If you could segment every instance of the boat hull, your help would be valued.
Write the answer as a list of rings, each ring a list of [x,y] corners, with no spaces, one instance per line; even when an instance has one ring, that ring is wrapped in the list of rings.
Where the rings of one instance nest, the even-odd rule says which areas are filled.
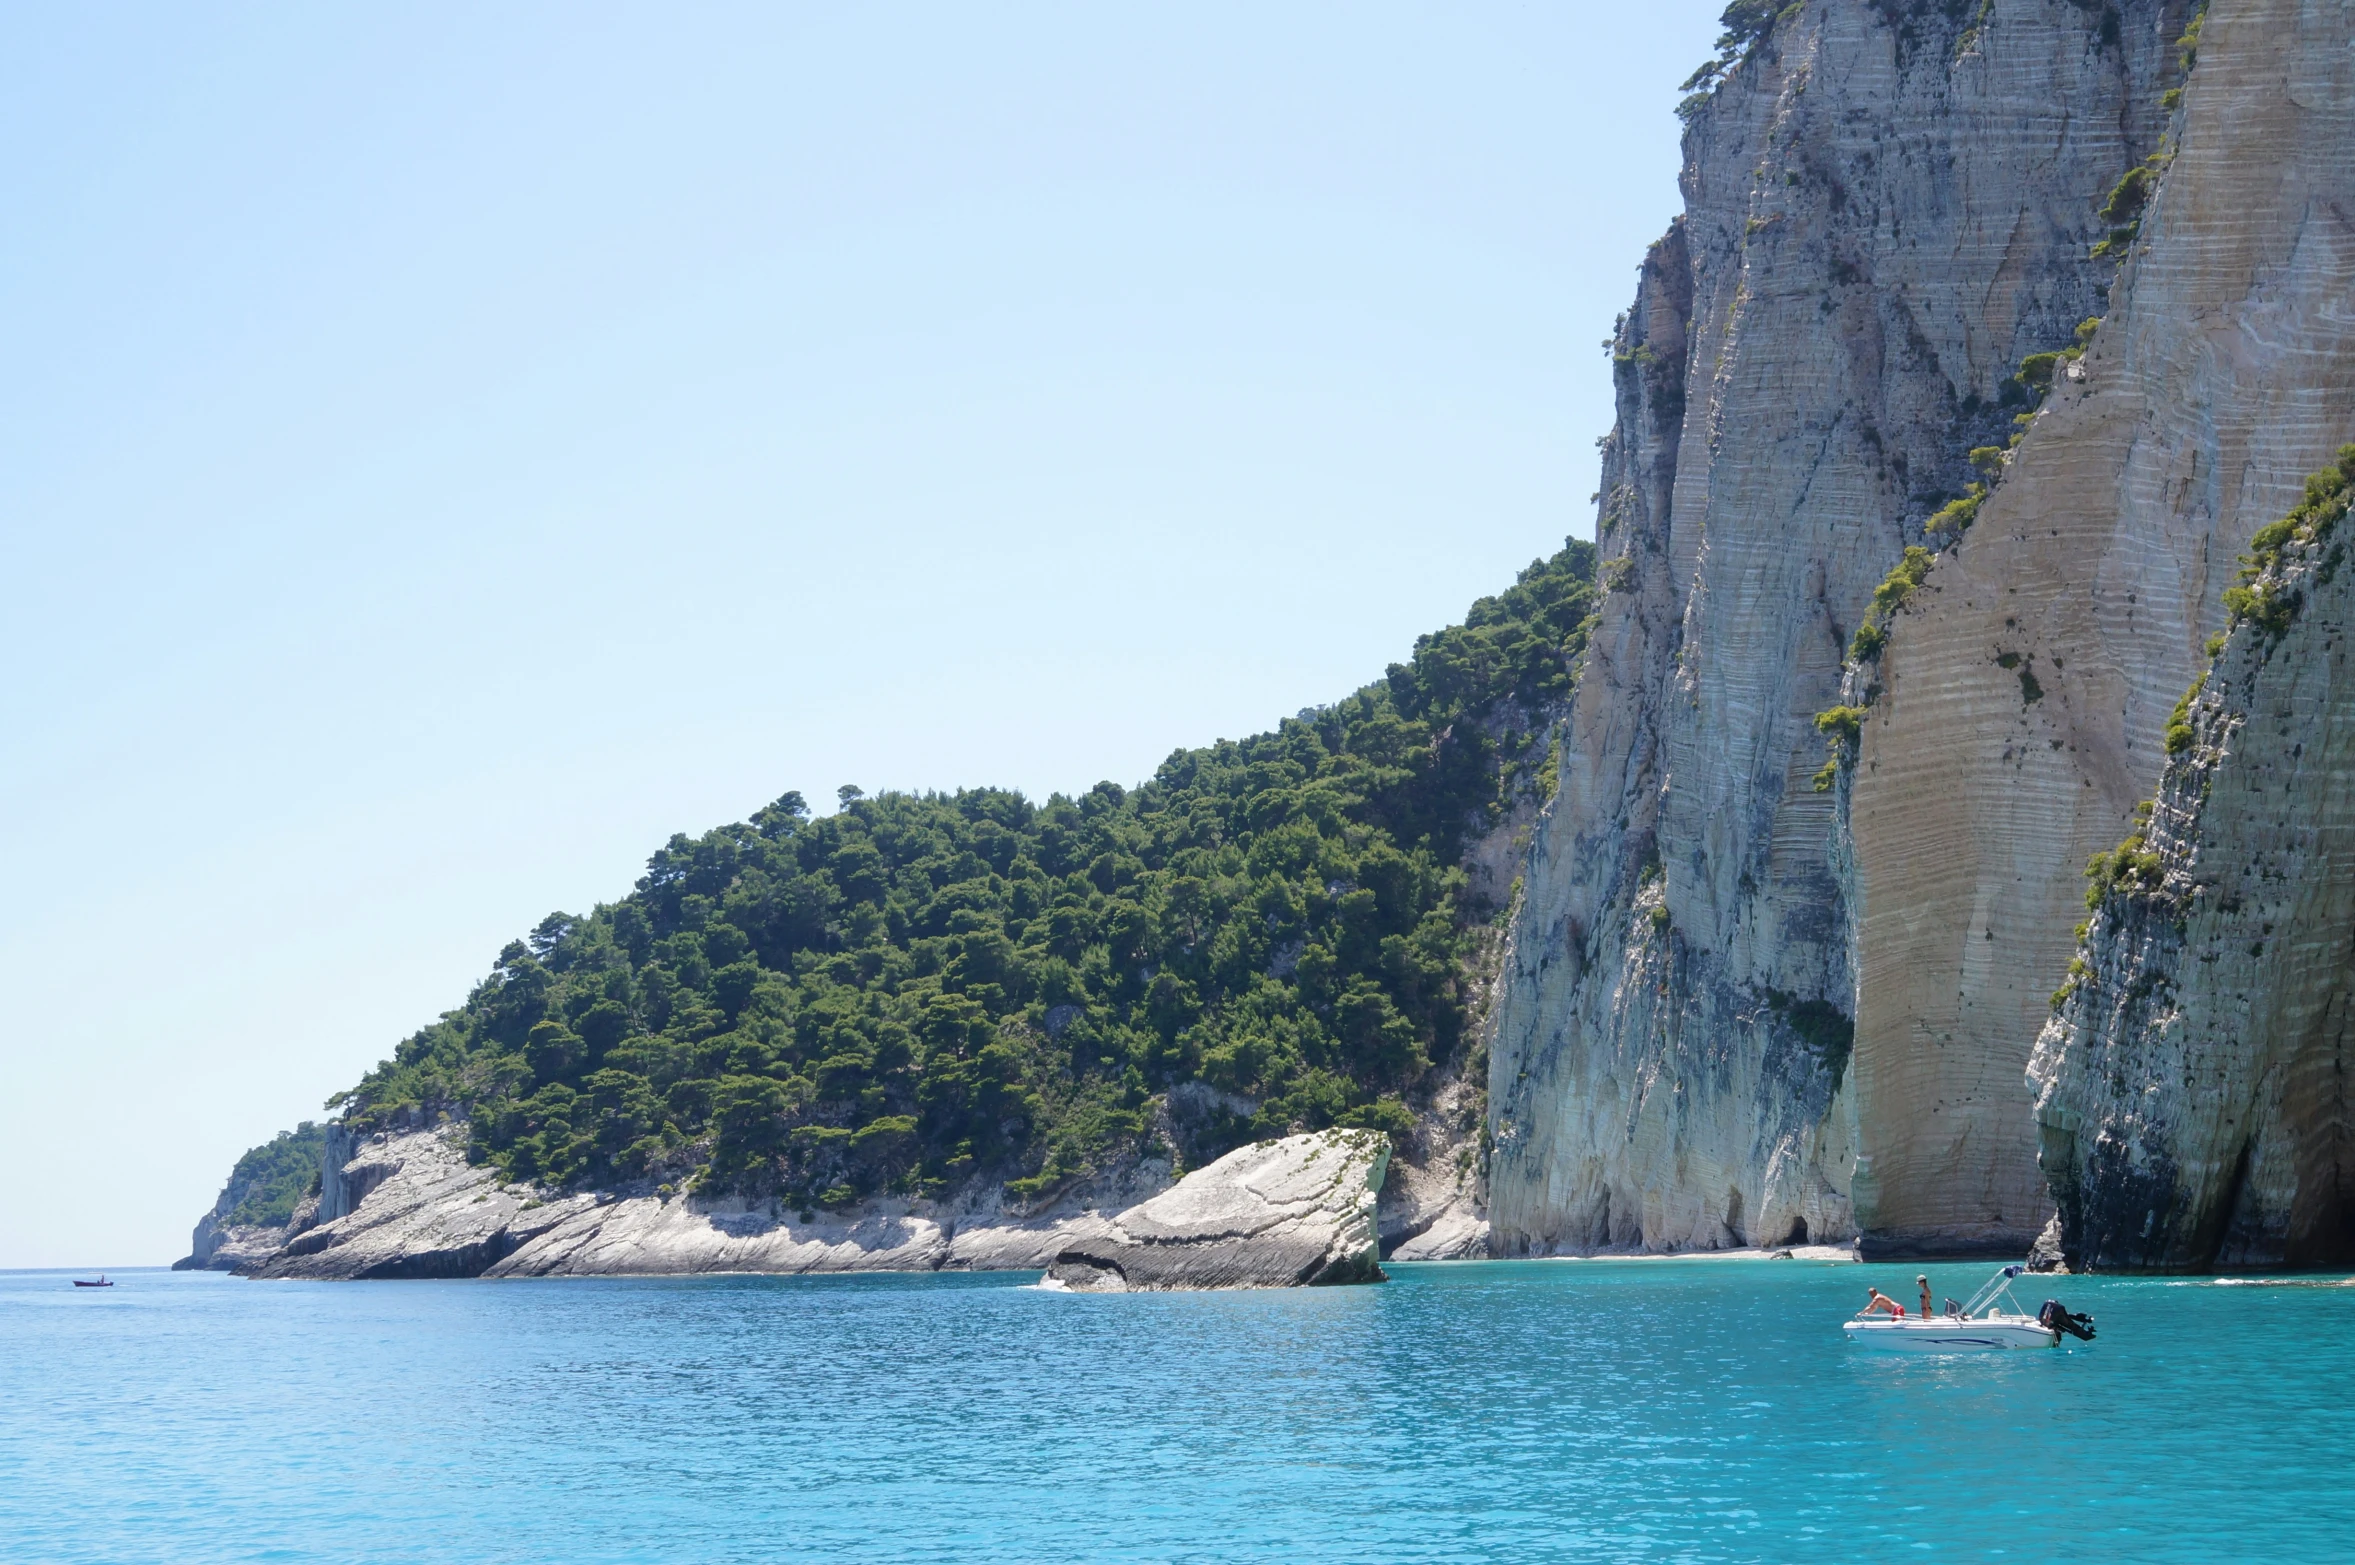
[[[1965,1320],[1952,1318],[1924,1319],[1853,1320],[1844,1324],[1844,1332],[1852,1344],[1877,1350],[1940,1353],[2048,1349],[2058,1345],[2058,1333],[2023,1315]]]

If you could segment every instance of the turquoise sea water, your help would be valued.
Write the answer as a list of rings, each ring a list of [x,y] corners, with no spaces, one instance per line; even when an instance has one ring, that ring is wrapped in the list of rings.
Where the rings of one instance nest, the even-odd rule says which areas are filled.
[[[1905,1298],[1916,1267],[1698,1260],[1405,1266],[1380,1288],[1087,1298],[1024,1288],[1024,1275],[285,1285],[140,1271],[106,1293],[72,1290],[62,1274],[0,1274],[0,1557],[10,1561],[1463,1560],[2330,1560],[2355,1555],[2355,1289],[2116,1279],[2028,1279],[2030,1308],[2048,1291],[2099,1317],[2100,1341],[2064,1351],[1943,1360],[1851,1350],[1836,1329],[1871,1281]],[[1939,1293],[1965,1297],[1987,1266],[1933,1267]]]

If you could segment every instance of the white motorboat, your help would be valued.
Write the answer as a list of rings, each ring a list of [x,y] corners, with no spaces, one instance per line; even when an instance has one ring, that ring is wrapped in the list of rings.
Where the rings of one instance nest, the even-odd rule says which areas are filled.
[[[1912,1351],[1957,1352],[2058,1346],[2059,1333],[2024,1315],[1997,1314],[1967,1321],[1956,1317],[1855,1320],[1843,1326],[1851,1341],[1866,1347]]]
[[[2052,1300],[2036,1315],[2026,1313],[2011,1294],[2010,1283],[2027,1269],[2018,1264],[2005,1266],[1968,1304],[1934,1317],[1874,1315],[1845,1322],[1843,1329],[1849,1341],[1863,1347],[1890,1350],[1948,1353],[2056,1347],[2064,1330],[2089,1342],[2094,1336],[2091,1316],[2073,1314]]]

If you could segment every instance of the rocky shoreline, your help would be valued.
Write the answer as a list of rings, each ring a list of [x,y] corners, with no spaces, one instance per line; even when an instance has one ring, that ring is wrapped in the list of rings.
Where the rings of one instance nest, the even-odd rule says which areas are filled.
[[[841,1212],[793,1210],[773,1199],[586,1191],[556,1194],[501,1181],[492,1167],[467,1163],[463,1122],[363,1138],[332,1135],[320,1189],[283,1228],[224,1228],[208,1213],[181,1268],[220,1269],[259,1279],[366,1280],[433,1278],[1034,1270],[1091,1267],[1087,1287],[1120,1276],[1119,1287],[1238,1287],[1377,1280],[1386,1229],[1397,1259],[1441,1259],[1482,1252],[1486,1228],[1445,1180],[1418,1169],[1384,1202],[1392,1143],[1379,1132],[1336,1130],[1256,1143],[1175,1181],[1166,1161],[1143,1159],[1071,1188],[1036,1209],[1006,1201],[1002,1187],[973,1188],[946,1202],[882,1197]]]

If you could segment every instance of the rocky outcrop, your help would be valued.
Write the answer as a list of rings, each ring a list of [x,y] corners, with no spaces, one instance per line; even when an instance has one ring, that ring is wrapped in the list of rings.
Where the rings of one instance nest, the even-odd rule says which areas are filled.
[[[2179,1271],[2217,1267],[2344,1266],[2355,1260],[2355,1108],[2347,1075],[2355,1054],[2355,684],[2355,571],[2346,570],[2347,524],[2333,518],[2323,537],[2290,546],[2259,588],[2261,606],[2235,626],[2190,712],[2143,833],[2101,868],[2110,886],[2030,1068],[2044,1168],[2059,1204],[2060,1248],[2073,1268]]]
[[[1382,1258],[1403,1261],[1477,1259],[1487,1255],[1488,1227],[1477,1199],[1476,1179],[1469,1166],[1437,1161],[1416,1165],[1394,1155],[1381,1190],[1378,1206],[1378,1231]]]
[[[1845,646],[1874,588],[1939,503],[1965,488],[1968,450],[2004,439],[2013,411],[1999,393],[2025,354],[2066,344],[2079,320],[2101,312],[2111,264],[2088,258],[2105,192],[2157,143],[2182,4],[1999,0],[1978,10],[1817,0],[1785,12],[1693,116],[1686,141],[1685,214],[1646,258],[1637,298],[1613,343],[1619,419],[1605,446],[1599,530],[1607,591],[1576,694],[1557,798],[1538,831],[1512,936],[1492,1056],[1490,1218],[1498,1251],[1719,1248],[1845,1238],[1857,1229],[1849,1171],[1861,1135],[1859,1084],[1849,1066],[1856,988],[1846,889],[1832,862],[1834,797],[1810,786],[1823,750],[1812,717],[1837,700]]]
[[[263,1278],[353,1279],[1028,1269],[1080,1265],[1077,1256],[1099,1257],[1078,1285],[1101,1289],[1110,1276],[1138,1288],[1267,1286],[1376,1279],[1375,1202],[1389,1154],[1388,1138],[1374,1131],[1330,1131],[1246,1147],[1167,1188],[1165,1173],[1146,1167],[1069,1193],[1045,1212],[1025,1212],[989,1195],[954,1204],[879,1200],[847,1213],[791,1213],[767,1201],[585,1192],[545,1198],[464,1160],[464,1125],[367,1137],[325,1184],[341,1179],[350,1207],[236,1269]]]
[[[374,1183],[390,1170],[381,1160],[370,1160],[355,1170],[351,1167],[359,1146],[351,1130],[338,1120],[325,1126],[320,1187],[313,1217],[314,1222],[331,1222],[352,1213]]]
[[[349,1141],[338,1124],[318,1127],[308,1122],[238,1159],[213,1208],[200,1219],[192,1233],[191,1254],[173,1263],[173,1270],[243,1271],[257,1267],[319,1221],[323,1202],[340,1196],[332,1174],[350,1154]],[[251,1222],[257,1206],[264,1215],[273,1210],[271,1185],[288,1171],[285,1163],[271,1157],[283,1147],[296,1154],[316,1132],[325,1150],[315,1166],[323,1165],[325,1183],[296,1203],[282,1223]]]
[[[363,1279],[430,1277],[684,1274],[706,1272],[774,1273],[1044,1268],[1069,1243],[1111,1231],[1111,1214],[1167,1186],[1166,1164],[1141,1164],[1069,1189],[1041,1211],[1010,1205],[994,1189],[948,1203],[878,1199],[847,1212],[793,1212],[766,1200],[597,1192],[549,1195],[501,1183],[492,1168],[467,1164],[463,1124],[331,1143],[351,1156],[322,1181],[343,1213],[325,1221],[298,1220],[284,1242],[251,1244],[232,1265],[247,1275],[270,1278]]]
[[[2061,1242],[2059,1217],[2056,1215],[2039,1234],[2030,1248],[2026,1265],[2028,1271],[2035,1273],[2065,1273],[2068,1269]]]
[[[1479,1141],[1485,1124],[1485,1069],[1476,1077],[1456,1073],[1440,1083],[1412,1131],[1394,1140],[1388,1169],[1379,1189],[1377,1220],[1381,1258],[1405,1261],[1480,1259],[1488,1254],[1488,1228]],[[1479,985],[1475,1027],[1487,1027],[1495,965],[1492,950],[1472,966]],[[1482,931],[1482,937],[1496,942],[1494,931]],[[1475,1050],[1474,1063],[1485,1065]]]
[[[2169,711],[2200,665],[2238,550],[2297,499],[2304,477],[2355,431],[2355,374],[2355,12],[2293,0],[2216,0],[2173,126],[2173,152],[2076,379],[2064,376],[1965,540],[1942,558],[1892,635],[1878,675],[1886,687],[1865,727],[1851,805],[1859,1005],[1853,1068],[1860,1150],[1852,1194],[1870,1249],[2025,1248],[2049,1213],[2022,1074],[2072,950],[2087,856],[2118,841],[2159,774]],[[2191,1088],[2162,1050],[2115,1090],[2152,1107]],[[2163,1231],[2154,1215],[2149,1264],[2181,1262],[2207,1230]],[[2118,171],[2149,149],[2138,132],[2112,145]],[[2128,1204],[2135,1235],[2156,1207]]]
[[[1118,1214],[1104,1233],[1060,1249],[1047,1272],[1048,1279],[1072,1290],[1094,1292],[1301,1286],[1381,1281],[1375,1208],[1392,1150],[1387,1135],[1363,1130],[1328,1130],[1242,1147],[1188,1176],[1163,1194]]]
[[[319,1210],[341,1212],[294,1235],[272,1255],[238,1270],[256,1277],[342,1279],[470,1277],[478,1274],[556,1219],[557,1211],[534,1201],[529,1191],[500,1185],[491,1169],[467,1165],[462,1152],[463,1127],[382,1135],[360,1142],[347,1162],[325,1170]],[[330,1140],[330,1157],[351,1145],[347,1140]]]
[[[223,1223],[219,1208],[200,1219],[193,1232],[191,1254],[173,1263],[173,1270],[203,1270],[236,1271],[258,1265],[283,1246],[289,1235],[289,1226],[237,1225]]]

